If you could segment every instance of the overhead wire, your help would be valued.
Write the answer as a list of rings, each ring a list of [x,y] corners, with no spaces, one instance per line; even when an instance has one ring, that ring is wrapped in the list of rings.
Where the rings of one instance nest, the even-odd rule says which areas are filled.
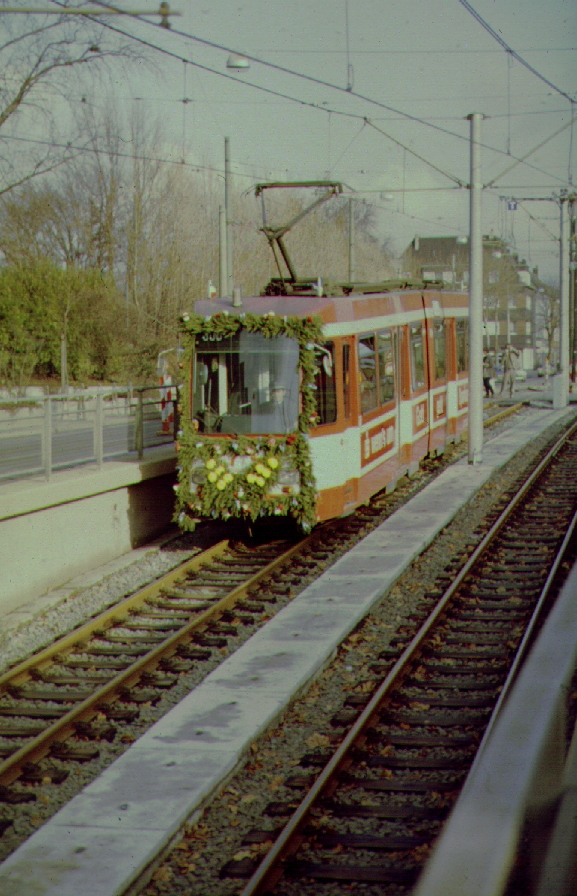
[[[497,180],[499,180],[513,169],[519,164],[524,163],[526,159],[545,145],[569,127],[573,126],[575,118],[571,117],[570,121],[565,123],[564,125],[532,149],[519,159],[517,159],[500,174],[493,178],[486,186],[489,187],[493,186]],[[549,175],[563,181],[564,179],[558,178],[554,175]]]
[[[468,142],[469,138],[434,124],[430,121],[418,117],[353,91],[350,85],[345,88],[285,67],[258,58],[249,54],[241,53],[245,58],[256,63],[328,88],[349,94],[361,100],[372,104],[398,115],[403,119],[412,121],[458,139]],[[360,115],[335,109],[329,109],[311,101],[304,101],[278,91],[234,77],[191,60],[186,60],[181,56],[114,26],[104,23],[105,27],[139,43],[164,54],[188,63],[200,69],[227,79],[278,97],[310,108],[351,118],[361,119]],[[545,83],[568,100],[572,105],[573,110],[574,99],[551,83],[499,38],[488,25],[465,0],[458,0],[495,37],[505,50]],[[523,164],[533,169],[544,173],[563,183],[564,179],[527,162],[528,157],[556,136],[568,126],[573,127],[574,117],[572,116],[571,122],[560,129],[520,159],[513,156],[514,163],[490,182],[487,186],[492,187],[495,182],[519,164]],[[422,161],[453,181],[460,186],[465,186],[458,178],[448,174],[374,125],[371,121],[363,117],[376,130],[414,155]],[[239,52],[223,45],[189,34],[178,29],[172,29],[172,33],[222,51],[230,53]],[[506,152],[486,144],[482,144],[483,148],[497,153],[510,155],[510,143]],[[141,20],[154,27],[161,27],[156,23],[143,18]],[[101,7],[115,8],[108,4],[96,0]],[[209,166],[189,166],[191,167],[210,167]],[[426,222],[432,224],[437,222]]]
[[[345,149],[334,164],[330,167],[329,172],[333,172],[335,168],[337,168],[341,161],[348,152],[351,147],[362,133],[366,126],[367,122],[363,120],[361,127],[349,143]]]
[[[537,218],[526,208],[522,202],[519,202],[519,206],[521,209],[529,218],[532,221],[542,230],[554,241],[559,242],[559,237],[554,234]]]
[[[506,43],[501,37],[476,11],[467,0],[457,0],[477,21],[502,47],[508,54],[522,65],[535,76],[556,92],[567,99],[572,104],[576,99],[555,85],[539,72]]]
[[[357,98],[398,115],[402,118],[425,126],[468,143],[470,138],[434,124],[430,121],[403,111],[357,92],[313,76],[277,64],[213,41],[171,27],[171,33],[229,54],[239,55],[250,61],[263,66]],[[190,60],[191,64],[232,81],[252,87],[310,107],[344,116],[361,118],[361,116],[332,109],[324,109],[318,104],[300,100],[262,86],[201,65]],[[180,60],[182,57],[108,23],[101,23],[106,28]],[[509,155],[506,151],[488,144],[480,143],[481,147],[500,154]],[[157,29],[163,27],[158,23],[142,17],[136,17],[141,21]],[[105,8],[116,9],[113,5],[102,0],[95,0],[96,4]],[[58,5],[62,5],[61,0],[51,0]]]
[[[358,120],[365,120],[366,116],[327,107],[311,101],[306,101],[270,88],[231,75],[202,64],[191,59],[186,59],[187,63],[194,67],[234,82],[315,110]],[[272,63],[265,63],[255,57],[251,57],[244,54],[246,59],[251,59],[264,65],[269,65],[298,76],[332,88],[367,101],[387,110],[391,110],[402,117],[427,126],[447,135],[452,136],[469,143],[469,138],[433,124],[427,121],[395,109],[379,102],[332,84],[276,66]],[[172,58],[183,61],[182,56],[144,39],[131,34],[108,23],[102,23],[104,27]],[[509,156],[535,170],[553,177],[561,183],[565,183],[565,179],[552,174],[546,170],[513,156]],[[487,144],[479,143],[481,147],[501,155],[509,155],[505,151]],[[141,20],[157,28],[162,27],[155,23]],[[214,44],[215,48],[224,49],[220,45]],[[199,40],[212,46],[212,42]],[[111,6],[100,2],[101,6]],[[197,40],[194,36],[187,35],[192,39]],[[60,5],[58,0],[51,1]]]
[[[176,158],[170,159],[139,154],[136,156],[132,153],[108,149],[100,149],[93,146],[79,146],[72,143],[60,143],[53,141],[43,140],[13,135],[1,135],[0,140],[11,140],[72,150],[82,153],[102,153],[118,158],[136,159],[187,168],[194,170],[206,170],[224,176],[224,168],[220,169],[214,166],[186,162]],[[253,175],[245,174],[239,171],[235,171],[235,176],[240,176],[258,182],[259,178]]]
[[[426,159],[415,151],[387,133],[373,123],[370,119],[366,119],[366,123],[378,132],[393,142],[419,159],[427,165],[445,177],[451,180],[460,187],[464,187],[467,185],[458,178],[446,172]]]

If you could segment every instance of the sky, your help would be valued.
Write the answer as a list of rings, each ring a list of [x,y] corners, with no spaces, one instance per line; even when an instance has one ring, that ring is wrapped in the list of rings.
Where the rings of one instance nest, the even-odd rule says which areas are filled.
[[[126,115],[138,104],[150,121],[161,120],[166,157],[223,169],[225,136],[229,137],[236,185],[244,191],[263,179],[305,180],[327,178],[344,182],[346,194],[375,207],[378,235],[400,253],[414,236],[467,235],[469,227],[469,182],[469,113],[482,113],[482,180],[487,186],[483,195],[483,230],[501,236],[546,279],[558,276],[559,205],[535,199],[558,196],[561,189],[572,186],[577,156],[577,123],[573,136],[570,123],[577,107],[559,92],[577,97],[577,2],[571,0],[471,0],[471,6],[514,51],[551,83],[545,83],[509,55],[458,0],[292,0],[172,0],[171,7],[183,15],[171,17],[172,29],[118,16],[106,21],[152,45],[145,52],[152,65],[133,66],[127,75],[112,78],[115,98]],[[251,60],[247,70],[227,70],[228,48],[293,71],[294,75]],[[158,9],[156,0],[123,0],[123,9]],[[98,107],[106,101],[97,89],[88,100]],[[544,142],[522,165],[514,162]],[[516,211],[508,210],[508,200],[519,199]]]

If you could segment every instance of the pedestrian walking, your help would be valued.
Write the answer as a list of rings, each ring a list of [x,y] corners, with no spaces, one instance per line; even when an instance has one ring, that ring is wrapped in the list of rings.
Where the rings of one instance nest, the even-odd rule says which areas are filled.
[[[503,356],[503,379],[501,389],[499,394],[502,395],[507,386],[509,389],[509,397],[512,397],[514,391],[515,369],[515,364],[514,357],[519,357],[519,352],[509,343],[507,343]]]
[[[494,397],[494,391],[491,382],[495,374],[495,367],[491,355],[486,354],[483,359],[483,384],[485,391],[485,398]]]

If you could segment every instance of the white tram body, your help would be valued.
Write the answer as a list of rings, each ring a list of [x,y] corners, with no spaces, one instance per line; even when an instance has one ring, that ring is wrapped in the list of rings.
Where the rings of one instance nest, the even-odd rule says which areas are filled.
[[[306,528],[318,521],[345,515],[408,472],[415,470],[423,456],[442,452],[446,444],[460,438],[468,422],[468,294],[423,288],[364,294],[243,297],[241,309],[226,299],[196,302],[195,327],[189,327],[189,360],[179,439],[181,454],[177,516],[182,524],[198,516],[228,517],[292,515]],[[318,335],[314,342],[300,342],[287,336],[282,321],[299,323],[315,322]],[[291,475],[287,458],[298,437],[303,446]],[[313,496],[304,507],[306,476]],[[222,335],[222,323],[236,329],[234,336]],[[271,335],[277,322],[281,335]]]

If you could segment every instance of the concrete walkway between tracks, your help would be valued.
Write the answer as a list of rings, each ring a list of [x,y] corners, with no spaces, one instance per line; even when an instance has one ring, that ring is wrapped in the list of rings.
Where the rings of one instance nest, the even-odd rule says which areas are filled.
[[[35,833],[0,866],[0,894],[8,896],[120,896],[173,837],[186,819],[198,808],[235,768],[252,742],[276,720],[293,697],[323,668],[335,649],[414,560],[499,467],[536,436],[574,410],[537,411],[485,444],[483,464],[472,467],[465,460],[454,464],[332,566],[209,675],[204,682],[162,718],[104,772]]]

